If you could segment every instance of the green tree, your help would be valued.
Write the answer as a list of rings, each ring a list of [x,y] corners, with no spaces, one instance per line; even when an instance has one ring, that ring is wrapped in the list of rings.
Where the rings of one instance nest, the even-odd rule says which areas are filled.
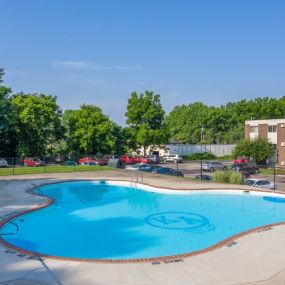
[[[117,142],[115,134],[119,135],[118,134],[120,131],[113,121],[110,120],[107,116],[103,114],[101,109],[99,107],[92,105],[82,105],[79,110],[68,110],[64,112],[63,121],[65,126],[67,130],[67,141],[69,152],[74,154],[79,153],[91,154],[100,153],[105,154],[114,152]]]
[[[167,142],[169,137],[168,129],[165,122],[165,112],[162,107],[160,100],[160,95],[156,94],[156,96],[153,92],[145,91],[146,92],[139,95],[134,91],[128,101],[126,116],[127,119],[126,122],[128,125],[133,137],[136,144],[144,147],[144,156],[148,146],[152,144],[159,145]]]
[[[3,81],[2,79],[4,75],[4,70],[0,68],[0,156],[2,157],[4,156],[9,157],[15,155],[16,141],[14,128],[13,124],[14,120],[12,116],[11,117],[12,108],[10,99],[11,89],[3,85],[2,86]]]
[[[254,140],[243,140],[238,143],[233,152],[233,156],[236,157],[245,157],[252,158],[256,163],[260,163],[264,162],[267,158],[269,158],[274,154],[275,150],[273,145],[269,143],[266,139],[258,138]]]
[[[253,100],[242,100],[234,103],[230,102],[219,107],[207,106],[199,102],[192,103],[187,105],[176,106],[169,114],[166,121],[169,128],[171,139],[176,141],[192,143],[197,143],[201,141],[201,126],[204,125],[203,140],[204,143],[236,143],[244,138],[244,124],[246,120],[257,119],[276,119],[285,117],[285,96],[278,99],[265,97],[260,97]]]
[[[61,124],[61,111],[56,102],[56,98],[50,95],[38,94],[25,94],[22,93],[11,96],[12,115],[15,120],[15,126],[17,142],[16,150],[18,155],[22,157],[25,156],[38,156],[50,153],[60,138],[63,132]]]

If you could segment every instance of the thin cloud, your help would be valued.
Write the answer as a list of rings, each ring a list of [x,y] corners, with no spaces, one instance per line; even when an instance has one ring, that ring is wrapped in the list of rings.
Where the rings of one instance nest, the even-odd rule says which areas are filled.
[[[52,61],[52,63],[53,67],[57,68],[72,69],[82,69],[101,70],[131,70],[142,71],[147,69],[139,64],[131,66],[127,65],[111,65],[113,66],[98,65],[92,62],[86,61]]]

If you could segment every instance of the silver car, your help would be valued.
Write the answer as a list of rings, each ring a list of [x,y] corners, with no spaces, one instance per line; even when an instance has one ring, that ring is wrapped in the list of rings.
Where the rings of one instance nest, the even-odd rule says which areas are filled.
[[[225,170],[223,171],[227,170],[226,164],[225,166],[223,163],[216,161],[208,161],[202,164],[202,169],[207,171],[211,171],[212,172],[218,170]]]
[[[276,185],[274,185],[274,183],[269,181],[265,179],[246,179],[244,183],[245,183],[245,185],[257,187],[261,188],[270,189],[276,189]]]
[[[7,162],[4,158],[0,158],[0,167],[8,167],[8,163]]]

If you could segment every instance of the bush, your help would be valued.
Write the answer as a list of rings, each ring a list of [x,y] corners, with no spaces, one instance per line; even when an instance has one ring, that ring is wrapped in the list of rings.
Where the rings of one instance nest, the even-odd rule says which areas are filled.
[[[242,178],[242,174],[240,172],[230,171],[216,171],[213,176],[215,182],[222,183],[238,184],[242,184],[243,180]]]
[[[190,155],[184,155],[183,158],[185,160],[209,160],[216,159],[216,156],[210,153],[206,152],[202,153],[194,153]]]
[[[233,158],[233,156],[231,155],[225,155],[217,158],[219,158],[219,160],[232,160]]]
[[[229,183],[232,184],[242,184],[243,182],[243,178],[241,173],[239,172],[231,171],[229,177]]]
[[[215,182],[222,183],[229,183],[229,172],[225,171],[215,171],[213,177]]]

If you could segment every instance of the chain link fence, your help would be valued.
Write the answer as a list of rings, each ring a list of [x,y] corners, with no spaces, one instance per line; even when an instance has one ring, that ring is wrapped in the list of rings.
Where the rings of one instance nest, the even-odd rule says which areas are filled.
[[[87,171],[91,171],[107,169],[112,169],[108,165],[109,160],[113,156],[105,156],[99,157],[87,155],[75,156],[67,156],[63,155],[55,157],[50,156],[30,157],[23,158],[15,157],[6,157],[0,158],[0,176],[9,175],[31,174],[40,173],[72,172]]]

